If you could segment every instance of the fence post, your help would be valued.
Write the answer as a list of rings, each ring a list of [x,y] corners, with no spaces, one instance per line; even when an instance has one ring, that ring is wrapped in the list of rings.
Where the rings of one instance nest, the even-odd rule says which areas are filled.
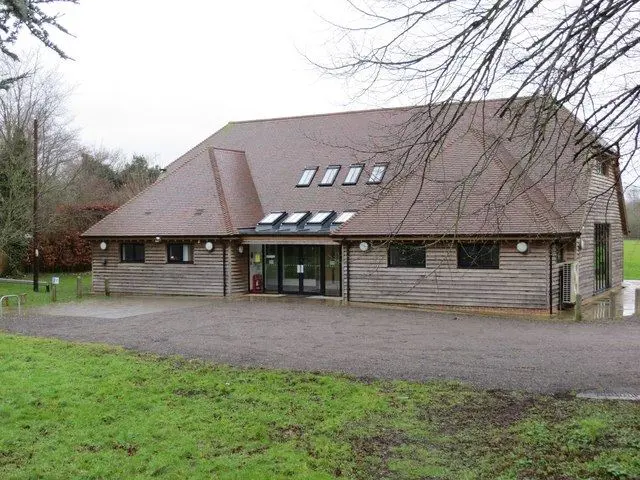
[[[105,279],[104,282],[105,295],[107,296],[111,296],[110,295],[109,279]]]
[[[574,320],[577,321],[581,321],[582,319],[581,304],[581,294],[576,294],[575,298],[574,315]]]
[[[57,286],[58,285],[55,284],[51,285],[51,298],[52,302],[56,302],[57,300]]]
[[[82,280],[81,276],[77,276],[76,279],[76,294],[77,298],[82,298],[82,293],[83,295],[82,288]]]

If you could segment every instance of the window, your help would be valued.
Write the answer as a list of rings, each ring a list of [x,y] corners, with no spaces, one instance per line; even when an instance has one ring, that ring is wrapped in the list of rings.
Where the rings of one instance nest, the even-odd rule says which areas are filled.
[[[499,269],[499,244],[495,243],[462,243],[458,245],[457,254],[458,268],[469,269]]]
[[[285,215],[286,212],[274,212],[267,214],[263,219],[258,222],[260,224],[266,225],[270,225],[278,221],[281,217]]]
[[[332,186],[340,170],[340,166],[329,166],[325,172],[323,177],[319,184],[321,186]]]
[[[381,183],[385,173],[387,166],[386,164],[379,164],[374,166],[368,181],[367,183],[372,184],[376,184]]]
[[[309,212],[294,212],[287,216],[283,222],[283,224],[298,224],[304,217],[308,215]]]
[[[332,223],[337,224],[345,223],[346,222],[354,216],[357,212],[353,211],[345,211],[337,216],[333,221]]]
[[[355,185],[359,178],[364,166],[360,164],[351,166],[343,183],[343,185]]]
[[[331,211],[326,211],[324,212],[319,212],[313,215],[307,222],[309,224],[321,224],[325,222],[329,216],[333,214],[333,212]]]
[[[145,259],[145,248],[144,244],[140,243],[123,243],[121,246],[121,261],[127,263],[144,263]]]
[[[390,245],[388,255],[388,267],[400,267],[423,268],[426,266],[426,247],[421,244],[399,243]]]
[[[167,263],[192,263],[193,261],[192,246],[189,244],[183,244],[171,243],[167,245]]]
[[[317,166],[313,168],[306,168],[303,172],[297,185],[299,187],[306,187],[310,185],[317,170]]]

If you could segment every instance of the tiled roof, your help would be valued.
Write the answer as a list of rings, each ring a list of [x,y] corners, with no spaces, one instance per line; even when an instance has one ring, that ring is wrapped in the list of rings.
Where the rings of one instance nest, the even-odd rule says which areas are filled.
[[[488,101],[469,108],[445,141],[442,150],[427,162],[422,161],[419,149],[408,155],[400,170],[398,134],[409,131],[413,119],[424,111],[423,107],[386,109],[229,123],[171,164],[161,180],[87,231],[87,236],[230,235],[254,226],[264,214],[277,211],[332,211],[359,210],[358,214],[332,233],[339,235],[466,235],[567,233],[580,231],[585,177],[582,164],[573,162],[573,152],[560,148],[553,138],[569,134],[557,128],[549,132],[548,150],[523,167],[528,147],[526,128],[504,136],[507,121],[495,115],[503,101]],[[381,185],[368,185],[367,180],[374,164],[388,161],[389,168]],[[356,186],[341,185],[352,163],[365,163],[365,170]],[[333,187],[318,186],[329,165],[340,165],[341,169]],[[296,187],[302,171],[308,167],[319,167],[309,187]],[[558,168],[550,170],[551,160],[556,158]]]

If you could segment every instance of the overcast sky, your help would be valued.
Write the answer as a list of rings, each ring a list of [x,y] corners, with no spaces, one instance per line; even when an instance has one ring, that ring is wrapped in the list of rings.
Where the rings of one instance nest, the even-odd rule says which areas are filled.
[[[70,108],[85,144],[147,155],[164,166],[229,121],[317,113],[378,106],[369,102],[352,102],[341,80],[326,78],[303,57],[305,53],[322,60],[333,32],[323,17],[339,20],[346,14],[346,3],[340,0],[284,0],[229,2],[198,0],[176,2],[165,0],[82,0],[80,4],[66,6],[61,21],[75,37],[55,35],[56,41],[75,61],[58,61],[53,53],[43,53],[45,64],[58,66],[66,81],[74,86]],[[20,47],[30,44],[25,38]]]

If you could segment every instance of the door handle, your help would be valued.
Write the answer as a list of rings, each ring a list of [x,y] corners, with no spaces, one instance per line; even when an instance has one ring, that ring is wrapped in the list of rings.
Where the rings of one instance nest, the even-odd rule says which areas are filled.
[[[304,272],[304,265],[297,265],[297,273],[299,274],[303,274]]]

